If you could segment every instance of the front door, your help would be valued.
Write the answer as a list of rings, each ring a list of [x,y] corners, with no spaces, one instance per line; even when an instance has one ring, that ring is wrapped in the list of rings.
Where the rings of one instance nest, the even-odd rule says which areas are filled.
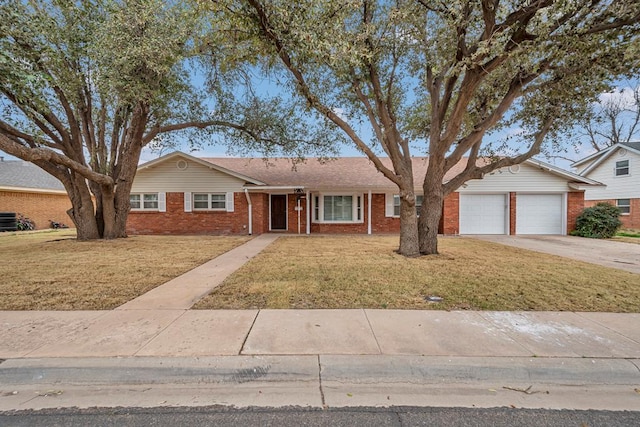
[[[287,195],[271,195],[271,230],[287,230]]]

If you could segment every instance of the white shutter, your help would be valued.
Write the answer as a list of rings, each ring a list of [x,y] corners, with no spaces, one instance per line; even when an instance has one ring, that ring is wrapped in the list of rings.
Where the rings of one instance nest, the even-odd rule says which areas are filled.
[[[226,195],[226,211],[229,212],[234,212],[234,192],[227,192]]]
[[[159,192],[158,195],[158,211],[161,212],[166,212],[166,193],[164,192]]]
[[[184,212],[192,212],[191,197],[191,193],[189,192],[184,192]]]
[[[385,194],[385,216],[388,217],[393,217],[394,215],[394,196],[392,193],[389,193]]]

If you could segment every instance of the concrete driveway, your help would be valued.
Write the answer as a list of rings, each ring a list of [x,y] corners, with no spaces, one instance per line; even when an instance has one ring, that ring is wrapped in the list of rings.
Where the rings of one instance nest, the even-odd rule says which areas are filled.
[[[609,267],[628,271],[633,273],[640,274],[640,245],[615,241],[583,238],[571,236],[541,235],[514,236],[500,235],[474,235],[464,237],[483,240],[535,251],[551,254]]]

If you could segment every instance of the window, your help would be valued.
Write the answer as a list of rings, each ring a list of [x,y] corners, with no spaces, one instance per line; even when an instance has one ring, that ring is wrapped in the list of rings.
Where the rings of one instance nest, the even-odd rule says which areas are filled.
[[[394,216],[400,216],[400,199],[399,195],[394,195],[393,197],[394,209]],[[416,195],[416,214],[419,215],[420,211],[423,201],[423,195]]]
[[[363,200],[361,195],[352,194],[346,195],[325,195],[322,194],[313,196],[313,220],[316,222],[363,222]]]
[[[618,161],[616,162],[615,171],[615,176],[624,176],[629,175],[629,160],[621,160],[623,161]]]
[[[226,195],[222,193],[193,193],[193,210],[226,210]]]
[[[130,205],[131,209],[140,210],[158,210],[158,202],[159,198],[157,193],[148,193],[146,194],[130,194]]]
[[[323,212],[325,221],[353,221],[353,196],[324,196],[324,208]]]
[[[630,199],[617,199],[616,204],[616,205],[619,209],[621,214],[626,215],[630,214]]]

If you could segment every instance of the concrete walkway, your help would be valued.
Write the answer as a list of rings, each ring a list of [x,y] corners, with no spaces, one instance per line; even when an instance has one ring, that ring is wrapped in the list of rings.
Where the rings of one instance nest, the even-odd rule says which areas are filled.
[[[44,312],[0,312],[0,410],[55,407],[196,405],[219,404],[242,406],[356,406],[360,405],[499,406],[588,409],[640,410],[640,314],[549,312],[503,312],[388,310],[188,310],[194,302],[278,237],[263,235],[112,311]]]
[[[189,309],[201,298],[224,281],[227,277],[238,269],[278,238],[278,234],[262,234],[190,271],[120,306],[115,310],[130,310],[179,309]]]
[[[516,236],[510,235],[470,235],[465,237],[483,240],[534,251],[551,254],[618,269],[640,274],[640,245],[636,244],[609,240],[591,239],[572,236],[538,235],[520,235]]]

